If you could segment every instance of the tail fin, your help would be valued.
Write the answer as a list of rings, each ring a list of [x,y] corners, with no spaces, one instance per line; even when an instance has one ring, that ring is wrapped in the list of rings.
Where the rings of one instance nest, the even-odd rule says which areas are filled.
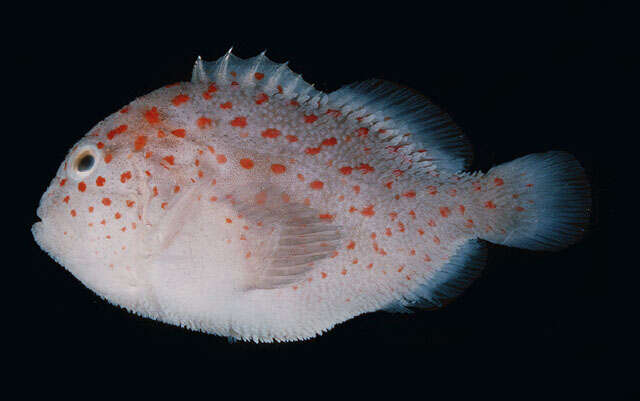
[[[547,153],[531,154],[493,168],[488,173],[488,191],[482,191],[480,196],[487,229],[479,233],[480,238],[503,245],[534,250],[557,250],[568,246],[580,240],[589,221],[591,202],[589,185],[582,168],[573,156],[565,152],[552,151]]]

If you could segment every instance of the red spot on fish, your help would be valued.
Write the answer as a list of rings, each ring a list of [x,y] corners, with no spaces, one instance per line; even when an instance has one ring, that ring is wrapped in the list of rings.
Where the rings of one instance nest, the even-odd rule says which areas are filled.
[[[327,213],[328,214],[321,214],[318,216],[320,219],[333,220],[335,216]]]
[[[434,236],[433,240],[435,244],[439,245],[441,241],[440,240],[438,236]]]
[[[92,207],[91,205],[88,209],[89,213],[93,213],[94,209],[93,205]]]
[[[116,212],[114,216],[116,220],[117,219],[120,219],[122,217],[120,213],[118,212]]]
[[[152,107],[151,109],[146,111],[144,114],[144,116],[148,123],[152,124],[157,123],[160,121],[158,111],[156,107]]]
[[[129,109],[130,111],[130,106],[126,106],[122,108],[119,112],[119,113],[124,114],[128,113]]]
[[[464,216],[465,210],[465,206],[461,205],[460,204],[458,208],[462,216],[463,214]]]
[[[356,245],[354,241],[351,240],[347,246],[346,248],[350,250],[351,250],[355,249],[355,245]]]
[[[186,133],[185,129],[177,129],[172,131],[171,130],[171,134],[175,136],[180,138],[184,138],[186,134]]]
[[[310,115],[304,115],[304,122],[307,123],[311,123],[315,122],[318,118],[318,117],[312,114]]]
[[[98,142],[96,146],[97,146],[98,149],[102,149],[104,147],[104,143],[100,142]]]
[[[367,136],[369,132],[369,129],[365,127],[361,127],[356,130],[357,136]]]
[[[521,212],[525,210],[525,209],[520,206],[516,206],[515,209],[516,211]]]
[[[231,109],[232,107],[232,103],[228,101],[229,102],[222,103],[220,104],[220,108],[223,109]]]
[[[390,236],[392,236],[392,232],[390,228],[387,227],[385,230],[385,235]]]
[[[346,166],[343,167],[339,169],[342,174],[345,175],[350,175],[352,172],[352,167]]]
[[[211,126],[211,124],[212,120],[205,117],[201,117],[197,120],[197,124],[200,129],[204,129]]]
[[[486,203],[485,201],[484,207],[488,209],[495,209],[496,207],[496,205],[491,201],[487,201]]]
[[[82,181],[78,183],[78,189],[80,192],[84,192],[86,189],[86,184]]]
[[[228,218],[227,219],[226,217],[225,222],[229,224],[232,223],[232,219]]]
[[[281,133],[278,129],[272,128],[268,128],[261,133],[261,136],[265,138],[276,138],[281,135]]]
[[[180,190],[180,186],[176,185],[175,187],[174,185],[174,189],[173,191],[174,193],[178,193]]]
[[[318,148],[306,148],[305,151],[306,154],[313,155],[317,154],[321,151],[321,147],[316,147]]]
[[[244,127],[247,125],[246,118],[247,117],[240,116],[233,119],[230,123],[231,126],[243,128]]]
[[[64,203],[68,203],[70,199],[70,196],[67,195],[63,200]]]
[[[125,124],[123,124],[111,130],[107,133],[107,137],[110,141],[111,140],[117,135],[124,133],[128,128],[129,127]]]
[[[106,206],[110,206],[111,205],[111,201],[110,198],[106,198],[106,197],[102,199],[102,204]]]
[[[289,142],[294,142],[298,141],[298,140],[297,136],[291,135],[287,135],[286,138]]]
[[[432,260],[429,255],[425,254],[424,261],[427,262],[431,262]]]
[[[375,171],[375,170],[373,167],[366,163],[361,163],[358,167],[362,174],[367,174],[367,173]]]
[[[255,79],[260,80],[264,78],[264,74],[259,72],[256,72],[254,75]]]
[[[109,153],[107,153],[104,158],[105,163],[110,163],[112,159],[112,155]]]
[[[428,222],[428,224],[430,227],[434,227],[436,226],[436,222],[432,219],[431,218]]]
[[[327,273],[323,272],[321,272],[321,278],[323,278],[323,279],[327,277]]]
[[[227,162],[227,159],[225,155],[220,154],[216,156],[216,159],[219,164],[223,164]]]
[[[473,220],[469,219],[464,223],[465,227],[470,228],[471,228],[475,225],[474,224]]]
[[[72,217],[76,217],[76,212],[73,208],[70,212],[70,213]]]
[[[216,92],[218,90],[215,84],[216,83],[211,83],[208,87],[207,92],[212,93]]]
[[[254,163],[251,159],[247,158],[244,158],[240,160],[240,164],[243,168],[248,169],[249,169],[253,168],[254,164]]]
[[[135,203],[135,201],[130,200],[126,200],[126,203],[127,207],[133,207]]]
[[[428,186],[426,189],[429,194],[432,195],[432,196],[437,194],[438,192],[436,187],[434,186]]]
[[[148,137],[141,135],[136,138],[134,142],[134,149],[135,151],[139,151],[144,148],[145,145]]]
[[[494,180],[495,186],[502,186],[504,183],[503,179],[499,178],[495,178]]]
[[[259,105],[268,101],[269,99],[269,98],[265,93],[261,93],[256,96],[256,98],[255,103]]]
[[[425,231],[421,229],[419,229],[417,230],[420,236],[424,235]]]
[[[450,214],[451,213],[449,208],[447,207],[440,207],[439,211],[441,216],[444,218],[447,218]]]
[[[392,189],[392,182],[390,182],[392,181],[388,182],[384,185],[389,189]]]
[[[324,146],[333,146],[337,144],[337,139],[334,137],[330,138],[328,138],[323,140],[321,144]]]
[[[360,186],[358,185],[353,186],[352,188],[354,191],[356,195],[360,193]]]
[[[161,160],[163,160],[170,164],[170,165],[174,165],[174,156],[170,155],[165,157]]]
[[[186,102],[190,99],[188,95],[180,94],[178,95],[171,100],[172,104],[177,107]]]
[[[321,181],[316,180],[310,183],[310,187],[315,190],[321,190],[325,184]]]
[[[282,174],[286,171],[286,167],[284,165],[278,164],[272,164],[271,167],[271,171],[275,174]]]
[[[403,194],[404,197],[410,198],[414,198],[416,196],[416,192],[412,190],[410,191],[409,191]]]

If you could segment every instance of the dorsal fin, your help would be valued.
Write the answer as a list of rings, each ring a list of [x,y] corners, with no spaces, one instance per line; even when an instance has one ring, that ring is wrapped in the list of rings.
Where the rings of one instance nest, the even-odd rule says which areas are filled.
[[[233,55],[230,48],[227,53],[216,61],[203,62],[199,56],[194,66],[191,82],[205,82],[212,81],[218,83],[229,83],[235,81],[244,86],[254,86],[261,89],[269,95],[278,92],[290,96],[307,96],[312,97],[323,94],[303,80],[301,75],[295,73],[287,67],[287,63],[280,64],[272,61],[266,57],[266,50],[253,58],[242,59]]]
[[[378,129],[395,129],[399,136],[408,133],[412,134],[408,141],[419,144],[427,151],[431,162],[439,168],[454,172],[459,172],[469,167],[472,155],[472,150],[470,144],[462,132],[447,114],[442,111],[425,97],[409,88],[405,88],[390,82],[375,79],[349,85],[329,94],[329,104],[336,106],[341,109],[343,113],[355,113],[361,116],[369,116],[368,121]]]
[[[459,295],[479,276],[486,263],[487,255],[486,245],[482,240],[472,239],[461,245],[447,263],[435,272],[431,278],[412,293],[403,299],[395,301],[385,307],[385,311],[390,312],[411,313],[410,307],[433,309],[442,307]]]

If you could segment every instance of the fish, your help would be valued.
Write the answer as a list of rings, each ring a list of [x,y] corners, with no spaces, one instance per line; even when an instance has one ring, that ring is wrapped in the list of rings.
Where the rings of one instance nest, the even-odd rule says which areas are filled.
[[[328,94],[318,90],[284,65],[268,59],[265,53],[243,60],[230,51],[215,61],[195,60],[191,80],[167,85],[136,99],[94,126],[71,148],[41,199],[31,231],[37,244],[84,285],[106,301],[141,316],[189,329],[243,341],[264,342],[300,341],[313,338],[358,315],[381,310],[398,313],[441,308],[460,295],[482,271],[486,263],[488,243],[538,251],[559,250],[579,241],[588,229],[591,204],[590,184],[580,163],[570,154],[559,150],[527,155],[484,171],[471,171],[472,145],[448,114],[416,91],[384,80],[374,79],[348,85]]]

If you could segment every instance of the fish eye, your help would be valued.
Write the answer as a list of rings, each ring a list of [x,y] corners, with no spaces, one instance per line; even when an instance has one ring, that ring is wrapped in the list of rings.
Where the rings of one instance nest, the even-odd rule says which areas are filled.
[[[91,145],[87,145],[78,149],[71,158],[71,176],[77,179],[81,179],[91,174],[98,164],[99,156],[99,150],[95,147]]]

